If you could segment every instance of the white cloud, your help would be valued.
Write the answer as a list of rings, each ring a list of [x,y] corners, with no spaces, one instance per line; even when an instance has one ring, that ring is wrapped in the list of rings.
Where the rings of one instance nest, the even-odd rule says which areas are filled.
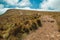
[[[14,9],[27,9],[25,10],[30,9],[32,9],[30,7],[26,7],[22,8],[17,7]]]
[[[20,6],[31,6],[31,4],[29,0],[22,0],[21,2],[16,5]]]
[[[42,4],[41,3],[41,8],[44,9],[48,9],[49,7],[55,9],[56,10],[60,10],[60,6],[59,3],[60,5],[60,0],[46,0],[48,1],[44,0]]]
[[[24,6],[31,6],[31,4],[29,0],[21,0],[19,3],[19,0],[5,0],[6,3],[10,5],[13,5],[21,7]]]
[[[6,3],[10,5],[16,5],[17,4],[19,0],[5,0]]]
[[[0,9],[4,8],[4,5],[2,4],[0,4]]]
[[[6,12],[9,8],[2,8],[4,9],[0,9],[0,15]]]

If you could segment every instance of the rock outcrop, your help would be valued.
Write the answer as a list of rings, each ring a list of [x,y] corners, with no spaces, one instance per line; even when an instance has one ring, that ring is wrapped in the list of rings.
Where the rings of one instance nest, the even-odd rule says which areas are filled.
[[[54,19],[50,16],[48,15],[46,16],[47,15],[41,17],[42,24],[43,26],[34,32],[27,36],[24,40],[60,40],[60,33],[58,31],[58,26],[55,19]]]
[[[22,10],[15,9],[11,9],[6,12],[4,13],[6,14],[1,15],[0,18],[0,40],[56,40],[54,39],[59,40],[60,40],[59,37],[60,39],[59,27],[60,29],[59,25],[60,27],[59,23],[60,25],[60,18],[59,20],[60,16],[60,12],[50,12],[36,11]]]

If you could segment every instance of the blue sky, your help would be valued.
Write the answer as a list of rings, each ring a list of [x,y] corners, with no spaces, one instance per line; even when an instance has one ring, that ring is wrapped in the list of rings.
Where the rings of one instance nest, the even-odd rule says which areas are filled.
[[[14,1],[11,1],[11,0],[8,1],[8,0],[0,0],[0,4],[4,5],[4,8],[16,8],[16,7],[22,8],[22,7],[29,7],[33,9],[39,9],[40,8],[39,5],[40,5],[40,3],[42,3],[44,0],[16,0],[16,3],[15,0]],[[24,4],[24,1],[26,5],[25,6],[23,5],[23,6],[20,5],[18,6],[19,3]],[[11,1],[11,2],[10,2]],[[22,3],[21,2],[22,2]],[[16,4],[16,5],[15,5]],[[28,5],[27,5],[28,4]],[[28,6],[29,5],[29,6]]]
[[[6,11],[6,10],[10,8],[19,9],[33,9],[46,10],[55,10],[60,11],[60,7],[59,3],[60,5],[60,0],[0,0],[0,13],[2,13]]]

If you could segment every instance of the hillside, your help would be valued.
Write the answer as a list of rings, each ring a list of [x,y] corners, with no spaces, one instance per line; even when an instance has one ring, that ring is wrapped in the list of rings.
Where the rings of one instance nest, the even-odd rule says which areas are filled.
[[[53,34],[53,32],[56,32],[56,34],[55,35],[57,35],[60,34],[59,32],[60,32],[60,12],[49,12],[49,11],[31,11],[31,10],[19,10],[19,9],[10,9],[10,10],[8,10],[4,14],[0,16],[0,38],[1,40],[22,40],[23,39],[23,40],[27,40],[27,38],[31,38],[31,36],[30,35],[32,35],[35,36],[35,38],[37,38],[38,32],[39,32],[39,35],[41,35],[41,32],[42,32],[43,35],[45,35],[43,33],[45,33],[45,34],[49,34],[50,35],[49,33]],[[38,39],[35,39],[35,40],[40,40],[41,39],[41,40],[48,40],[49,39],[49,40],[51,40],[48,38],[48,39],[45,39],[45,37],[44,36],[41,36],[41,38],[40,38],[40,36],[39,37]],[[33,36],[31,40],[33,40]],[[42,39],[43,37],[44,39]],[[53,28],[52,28],[53,25]],[[26,39],[25,39],[26,36]],[[42,31],[40,32],[40,31]],[[57,38],[59,40],[59,39]],[[48,31],[47,30],[48,30]],[[52,33],[51,32],[52,32]],[[60,38],[60,37],[59,37]],[[39,39],[40,38],[40,39]],[[29,40],[30,40],[30,39]]]

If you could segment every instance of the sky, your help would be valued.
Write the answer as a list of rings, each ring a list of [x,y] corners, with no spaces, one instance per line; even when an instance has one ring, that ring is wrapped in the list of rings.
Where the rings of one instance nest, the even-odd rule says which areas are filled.
[[[5,12],[7,11],[5,10],[12,9],[26,9],[26,10],[30,9],[31,11],[31,9],[40,10],[48,10],[46,11],[51,10],[53,10],[60,11],[60,0],[0,0],[0,14],[1,14]]]

